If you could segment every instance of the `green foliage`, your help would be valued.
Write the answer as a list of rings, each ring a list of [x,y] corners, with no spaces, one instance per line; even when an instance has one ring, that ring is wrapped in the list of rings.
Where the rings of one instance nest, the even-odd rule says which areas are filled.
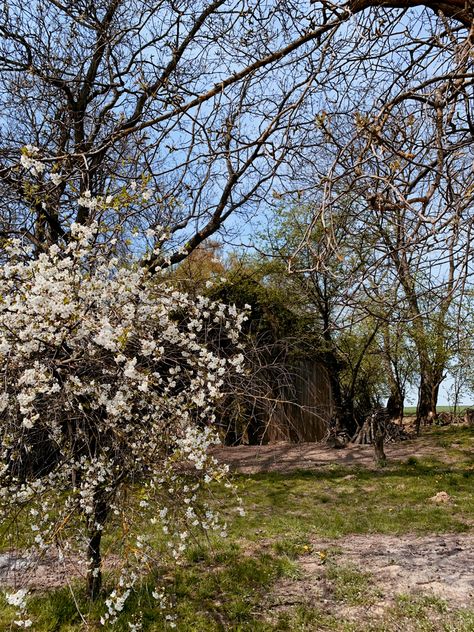
[[[359,269],[368,255],[368,244],[361,237],[349,200],[342,200],[338,208],[332,215],[329,227],[319,216],[317,204],[303,204],[280,209],[272,225],[272,234],[263,237],[259,247],[275,262],[268,281],[278,288],[284,284],[291,301],[297,295],[300,308],[313,321],[315,329],[319,331],[318,352],[330,374],[335,402],[339,409],[340,420],[350,431],[354,430],[354,419],[361,423],[369,411],[391,393],[394,371],[390,369],[381,326],[388,318],[383,302],[377,304],[367,299],[367,295],[356,282]],[[400,357],[405,351],[400,342],[403,336],[397,335],[397,377],[402,365]],[[326,248],[329,233],[337,248]],[[296,273],[289,275],[287,269],[289,260]]]
[[[243,308],[246,304],[252,306],[247,326],[250,333],[262,342],[287,342],[290,346],[293,354],[301,355],[310,351],[314,352],[318,345],[320,338],[312,316],[299,309],[298,298],[284,283],[276,284],[269,282],[268,268],[255,261],[253,265],[242,267],[234,271],[230,270],[227,275],[227,280],[217,286],[210,292],[211,298],[220,300],[228,304],[234,304],[239,308]]]

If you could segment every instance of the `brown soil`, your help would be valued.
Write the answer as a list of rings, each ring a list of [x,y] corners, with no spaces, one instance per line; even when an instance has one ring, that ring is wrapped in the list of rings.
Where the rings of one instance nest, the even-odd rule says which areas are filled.
[[[20,551],[12,551],[0,554],[0,585],[16,588],[43,589],[63,586],[67,585],[70,580],[86,576],[85,561],[73,558],[60,560],[56,554],[49,552],[40,559],[36,560],[28,560]]]
[[[58,556],[57,552],[52,550],[37,558],[28,558],[20,551],[11,551],[0,554],[0,587],[5,586],[12,588],[27,588],[31,590],[42,590],[66,586],[72,581],[86,578],[87,571],[85,558],[76,554],[62,557]],[[105,573],[119,566],[120,562],[118,557],[114,555],[108,555],[104,564]]]
[[[375,467],[374,456],[374,449],[372,445],[356,445],[350,444],[341,449],[335,449],[319,443],[308,443],[294,444],[281,442],[276,444],[257,446],[218,447],[213,450],[213,454],[224,463],[228,463],[232,470],[247,474],[271,471],[287,472],[302,469],[315,469],[325,465],[337,465],[350,467],[359,466],[366,468]],[[387,443],[384,448],[388,462],[395,461],[403,461],[411,457],[419,458],[430,457],[441,459],[446,462],[453,459],[446,454],[445,449],[434,444],[429,435],[398,443]]]

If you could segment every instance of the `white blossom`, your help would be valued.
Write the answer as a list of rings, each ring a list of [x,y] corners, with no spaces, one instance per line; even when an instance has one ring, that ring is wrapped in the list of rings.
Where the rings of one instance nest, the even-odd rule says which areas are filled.
[[[29,592],[25,589],[21,589],[14,593],[6,593],[5,597],[8,604],[21,609],[25,606],[26,595],[27,596]]]
[[[62,180],[61,175],[57,173],[51,173],[50,176],[50,178],[54,185],[57,186],[61,184]]]
[[[81,551],[91,532],[100,532],[107,526],[98,509],[98,497],[106,493],[109,513],[123,527],[121,556],[124,565],[116,586],[107,597],[102,623],[111,627],[136,586],[138,575],[133,568],[142,569],[154,555],[152,544],[139,533],[139,525],[127,524],[125,504],[130,483],[143,480],[144,492],[137,504],[141,514],[167,536],[170,559],[179,559],[191,539],[193,528],[225,534],[225,526],[206,502],[206,487],[226,476],[227,469],[210,456],[209,447],[219,440],[212,427],[214,420],[213,407],[222,395],[224,373],[242,370],[244,357],[235,343],[243,321],[238,311],[204,297],[192,297],[171,287],[168,281],[153,277],[134,260],[121,267],[118,255],[111,260],[109,251],[104,250],[98,225],[82,226],[72,224],[69,244],[57,244],[35,259],[24,260],[16,242],[8,248],[8,262],[0,267],[0,378],[4,386],[0,398],[0,509],[2,516],[15,515],[19,508],[29,503],[31,560],[59,541],[67,551]],[[41,428],[41,446],[51,446],[51,463],[25,482],[13,475],[11,465],[20,472],[25,455],[38,456],[37,428]],[[27,628],[36,624],[25,616],[26,590],[7,595],[7,602],[17,608],[16,625]],[[85,560],[89,576],[99,578],[101,570],[93,560]],[[80,200],[91,208],[104,201],[85,192]],[[193,485],[182,473],[192,468],[202,473]],[[79,526],[69,529],[75,514],[81,517],[85,532]],[[225,355],[217,344],[226,336]],[[25,154],[34,160],[38,152],[30,150]],[[170,614],[169,625],[174,624],[174,615]]]
[[[40,161],[35,158],[39,153],[39,148],[31,145],[26,145],[22,154],[20,158],[20,162],[23,167],[31,172],[33,176],[38,176],[42,174],[45,169],[45,165]]]

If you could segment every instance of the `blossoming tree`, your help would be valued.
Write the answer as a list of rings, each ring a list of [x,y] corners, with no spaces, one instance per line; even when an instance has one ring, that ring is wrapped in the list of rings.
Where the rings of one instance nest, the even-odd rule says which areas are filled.
[[[101,623],[112,623],[139,578],[135,563],[141,570],[154,567],[156,554],[137,524],[128,518],[126,501],[139,502],[140,521],[148,520],[168,538],[170,556],[177,558],[184,549],[194,528],[226,530],[205,500],[205,490],[212,481],[222,478],[226,471],[207,451],[216,438],[212,431],[213,406],[222,393],[225,373],[242,370],[243,357],[237,338],[245,315],[204,297],[192,298],[171,288],[156,269],[153,275],[136,260],[124,265],[111,252],[111,246],[96,224],[88,228],[74,224],[68,244],[54,245],[37,258],[24,258],[20,241],[9,244],[8,261],[0,269],[0,368],[2,383],[0,398],[0,510],[11,520],[22,514],[31,527],[31,560],[54,547],[60,556],[71,556],[77,549],[85,555],[89,598],[95,599],[102,589],[101,540],[108,523],[113,520],[115,540],[122,542],[122,561],[116,587],[108,597]],[[8,595],[9,602],[17,607],[17,625],[29,627],[24,591]],[[132,484],[140,483],[139,501],[129,491]],[[160,604],[164,598],[159,589],[153,592]]]

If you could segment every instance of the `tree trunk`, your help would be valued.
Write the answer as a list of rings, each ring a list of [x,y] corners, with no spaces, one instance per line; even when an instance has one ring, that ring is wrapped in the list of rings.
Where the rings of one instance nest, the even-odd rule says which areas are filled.
[[[443,376],[438,373],[434,371],[422,370],[419,389],[419,393],[417,409],[416,426],[416,432],[419,436],[421,425],[431,424],[436,417],[436,412],[439,388]]]
[[[347,432],[350,437],[355,431],[355,425],[353,417],[353,408],[345,402],[342,394],[342,390],[340,380],[340,375],[341,365],[339,360],[333,351],[327,351],[324,355],[324,364],[326,368],[331,390],[334,407],[334,411],[333,415],[334,425],[333,430],[335,434]],[[333,342],[329,339],[328,344]]]
[[[382,465],[386,463],[386,456],[384,450],[385,429],[384,424],[380,420],[376,414],[373,418],[374,434],[374,457],[377,464]]]
[[[404,395],[400,388],[394,383],[391,389],[391,393],[388,399],[386,407],[388,413],[392,419],[403,419],[404,401]]]
[[[89,561],[88,572],[88,595],[90,600],[96,600],[100,594],[102,587],[102,573],[101,542],[103,530],[108,511],[106,500],[101,492],[98,492],[94,503],[94,511],[88,522],[89,522],[88,563]]]

